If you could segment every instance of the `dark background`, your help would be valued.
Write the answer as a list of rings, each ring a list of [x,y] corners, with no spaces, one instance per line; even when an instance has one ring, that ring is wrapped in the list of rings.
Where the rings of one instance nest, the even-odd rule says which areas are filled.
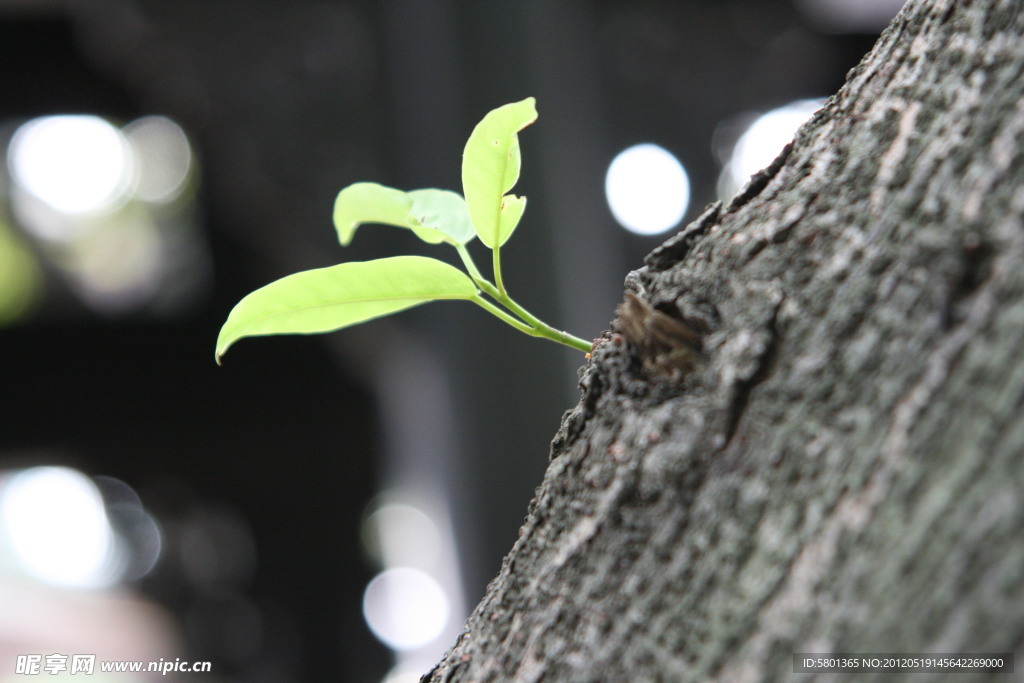
[[[213,361],[214,339],[228,311],[246,292],[295,270],[403,253],[428,253],[427,248],[395,230],[364,230],[344,252],[334,240],[329,211],[339,188],[367,179],[407,189],[430,186],[459,189],[460,151],[474,123],[491,108],[534,94],[540,119],[521,135],[524,170],[516,191],[531,198],[523,223],[504,253],[506,279],[517,298],[542,318],[589,339],[605,329],[621,296],[623,279],[662,238],[629,235],[616,226],[603,198],[603,175],[613,154],[636,142],[657,142],[684,160],[692,185],[689,219],[714,197],[719,168],[712,142],[729,118],[835,92],[881,26],[839,34],[783,0],[553,2],[229,0],[98,0],[86,3],[0,2],[0,123],[57,113],[93,113],[123,122],[154,112],[174,118],[190,135],[201,163],[195,214],[206,256],[196,264],[200,287],[177,311],[100,315],[86,308],[49,268],[44,296],[29,314],[0,331],[0,469],[56,463],[123,480],[135,488],[165,530],[165,553],[156,569],[132,588],[165,607],[179,623],[189,657],[210,660],[223,680],[379,680],[391,663],[389,651],[364,628],[360,605],[363,588],[376,571],[360,549],[359,524],[367,504],[381,487],[423,476],[443,487],[453,506],[466,603],[475,604],[513,541],[563,411],[575,404],[579,353],[518,335],[472,307],[446,302],[324,337],[273,337],[242,341],[218,368]],[[209,539],[220,567],[214,587],[189,578],[183,546],[196,528]],[[402,396],[417,404],[420,421],[401,432]]]

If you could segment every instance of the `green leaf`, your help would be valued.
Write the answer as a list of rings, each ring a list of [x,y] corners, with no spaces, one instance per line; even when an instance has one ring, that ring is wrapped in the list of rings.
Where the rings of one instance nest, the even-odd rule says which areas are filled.
[[[424,227],[442,231],[449,239],[445,240],[455,244],[464,245],[476,237],[471,221],[467,205],[463,197],[454,191],[435,189],[420,189],[407,193],[412,201],[410,216]]]
[[[499,221],[499,234],[505,235],[502,243],[510,236],[519,222],[524,212],[527,200],[526,197],[511,195],[505,195],[503,199]]]
[[[421,256],[400,256],[365,262],[353,262],[301,272],[282,278],[247,295],[232,310],[221,330],[216,345],[217,363],[230,346],[243,337],[278,334],[309,334],[336,330],[435,300],[476,298],[477,290],[471,279],[461,271],[441,261]]]
[[[465,147],[462,168],[463,189],[473,225],[482,242],[491,249],[501,246],[509,237],[520,219],[525,202],[523,198],[505,195],[515,184],[520,174],[521,158],[517,133],[537,119],[535,99],[531,97],[516,103],[505,105],[488,113],[474,129]]]
[[[446,242],[454,244],[465,244],[473,237],[464,200],[456,193],[444,190],[426,189],[407,193],[400,190],[375,183],[364,182],[354,184],[342,190],[335,201],[333,219],[340,243],[345,247],[350,243],[356,230],[360,225],[369,223],[389,225],[409,229],[425,242],[435,244]],[[428,218],[426,223],[420,218]]]

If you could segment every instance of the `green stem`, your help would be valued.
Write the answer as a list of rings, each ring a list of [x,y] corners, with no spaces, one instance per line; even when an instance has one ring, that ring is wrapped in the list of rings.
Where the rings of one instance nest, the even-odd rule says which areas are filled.
[[[497,287],[482,276],[464,245],[455,245],[464,266],[478,288],[508,310],[504,310],[479,295],[471,300],[489,312],[516,329],[530,336],[545,338],[588,353],[591,347],[590,342],[554,328],[537,318],[508,296],[499,286]],[[500,271],[496,268],[496,279],[500,280]]]
[[[548,339],[584,352],[589,352],[591,348],[591,343],[562,331],[557,330],[542,322],[535,326],[529,325],[514,317],[483,297],[477,296],[472,301],[516,329],[530,336]]]
[[[478,295],[471,300],[489,312],[516,329],[530,336],[538,336],[535,329],[514,317],[488,300]]]
[[[479,271],[464,244],[456,244],[455,247],[467,271],[477,286],[482,289],[484,284],[490,284],[483,277]]]
[[[495,282],[497,289],[502,296],[508,296],[503,281],[501,272],[500,251],[500,247],[496,246],[492,250],[492,269],[494,274]]]
[[[529,325],[537,332],[533,335],[546,338],[580,350],[586,353],[590,351],[592,343],[561,330],[554,328],[540,320],[506,294],[496,297],[496,300]]]

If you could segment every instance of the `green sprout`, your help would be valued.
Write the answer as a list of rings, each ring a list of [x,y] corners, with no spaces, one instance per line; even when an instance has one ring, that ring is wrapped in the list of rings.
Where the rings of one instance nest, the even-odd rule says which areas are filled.
[[[408,229],[427,244],[451,244],[460,256],[465,272],[434,258],[408,255],[341,264],[292,274],[248,294],[234,307],[220,331],[216,345],[217,363],[232,344],[244,337],[279,334],[309,334],[333,331],[437,300],[464,300],[473,302],[526,335],[549,339],[587,353],[591,343],[552,327],[535,317],[509,296],[502,277],[500,249],[513,233],[523,214],[527,198],[508,194],[520,176],[521,159],[518,132],[538,118],[533,97],[490,111],[473,130],[464,149],[462,169],[463,196],[449,190],[423,189],[406,192],[371,182],[356,183],[342,190],[335,201],[333,219],[341,246],[348,246],[360,224],[384,224]],[[485,278],[472,260],[466,245],[476,237],[492,252],[493,282]]]

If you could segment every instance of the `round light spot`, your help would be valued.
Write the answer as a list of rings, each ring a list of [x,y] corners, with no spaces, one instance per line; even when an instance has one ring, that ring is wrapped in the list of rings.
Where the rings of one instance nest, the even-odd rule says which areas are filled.
[[[128,143],[119,131],[101,118],[85,115],[62,115],[34,119],[20,126],[13,136],[8,151],[8,163],[13,180],[23,189],[61,213],[73,215],[95,213],[111,209],[123,201],[132,176],[132,156]]]
[[[780,108],[768,112],[756,119],[737,141],[729,161],[729,172],[732,186],[737,190],[747,182],[752,175],[768,166],[792,139],[800,127],[817,111],[824,105],[823,99],[797,101]]]
[[[187,183],[193,164],[191,147],[184,131],[172,120],[162,116],[148,116],[132,122],[124,128],[124,133],[135,151],[135,196],[145,201],[157,203],[169,202],[180,196]]]
[[[385,567],[413,566],[431,568],[441,551],[441,534],[435,522],[423,511],[409,504],[395,502],[382,504],[370,514],[364,523],[363,536],[368,551]]]
[[[393,649],[402,651],[415,649],[429,643],[440,635],[447,624],[449,616],[449,601],[441,586],[426,572],[414,568],[402,567],[387,570],[377,575],[367,586],[364,593],[363,604],[364,616],[372,632],[384,643]]]
[[[18,473],[8,483],[0,500],[0,519],[15,555],[25,570],[37,578],[52,584],[71,587],[99,587],[107,585],[117,578],[113,571],[114,538],[107,519],[102,498],[94,483],[78,471],[60,467],[38,467]]]
[[[630,147],[618,154],[611,163],[606,174],[605,188],[608,204],[615,219],[626,229],[637,234],[652,235],[664,232],[679,224],[686,212],[690,198],[690,184],[684,167],[676,157],[665,149],[655,144],[646,143]]]

